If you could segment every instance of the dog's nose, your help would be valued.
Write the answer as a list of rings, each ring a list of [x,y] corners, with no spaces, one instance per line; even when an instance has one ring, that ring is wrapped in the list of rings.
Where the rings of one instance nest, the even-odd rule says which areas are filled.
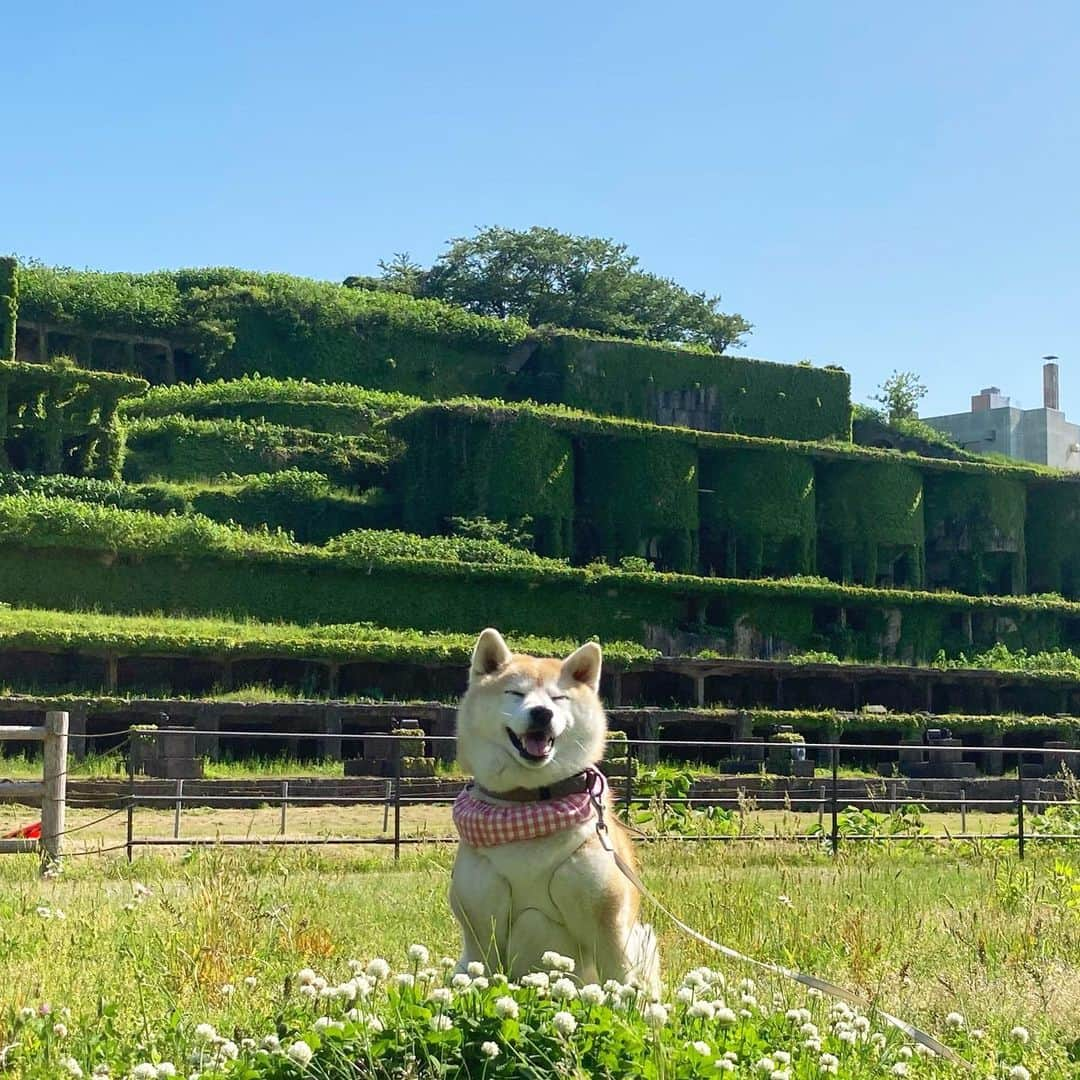
[[[547,727],[550,723],[553,717],[553,710],[545,706],[535,706],[529,709],[530,727],[541,728]]]

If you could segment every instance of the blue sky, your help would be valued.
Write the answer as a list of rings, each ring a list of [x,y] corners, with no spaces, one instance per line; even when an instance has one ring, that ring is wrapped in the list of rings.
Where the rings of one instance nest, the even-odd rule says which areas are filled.
[[[1040,355],[1061,355],[1063,407],[1080,418],[1080,216],[1077,212],[1080,118],[1080,7],[1067,3],[683,3],[493,3],[232,2],[162,5],[119,1],[95,5],[55,2],[4,11],[6,165],[0,173],[0,249],[62,265],[126,269],[225,264],[340,279],[400,250],[429,262],[447,239],[486,224],[543,225],[624,240],[649,269],[714,293],[756,325],[744,353],[776,360],[841,364],[852,373],[855,399],[864,400],[893,368],[918,370],[931,390],[923,412],[962,411],[976,389],[993,382],[1028,408],[1041,403]]]

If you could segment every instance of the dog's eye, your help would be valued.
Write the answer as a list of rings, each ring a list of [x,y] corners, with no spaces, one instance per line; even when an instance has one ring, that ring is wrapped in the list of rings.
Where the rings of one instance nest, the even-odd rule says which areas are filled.
[[[508,690],[504,692],[511,696],[523,699],[527,695],[523,692],[514,690]]]
[[[557,702],[564,701],[568,699],[568,695],[554,695],[550,698],[553,702]]]

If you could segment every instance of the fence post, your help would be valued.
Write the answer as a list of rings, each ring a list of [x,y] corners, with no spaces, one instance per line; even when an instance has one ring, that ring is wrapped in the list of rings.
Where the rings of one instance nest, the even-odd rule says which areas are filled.
[[[830,748],[832,770],[831,783],[831,849],[834,856],[838,853],[839,843],[838,802],[838,751],[835,744]]]
[[[826,787],[822,784],[820,791],[818,814],[818,827],[823,833],[825,807],[826,805]]]
[[[400,828],[401,810],[401,749],[399,736],[394,735],[393,759],[394,765],[394,862],[400,861],[401,832]]]
[[[127,768],[128,788],[126,824],[126,858],[130,864],[133,860],[133,838],[134,834],[133,821],[135,794],[135,765],[134,761],[135,751],[135,740],[138,736],[135,726],[129,728],[127,750]]]
[[[626,749],[627,749],[626,760],[626,767],[624,801],[625,807],[625,820],[629,824],[632,810],[632,793],[634,770],[633,743],[627,738]]]
[[[45,725],[46,736],[43,749],[43,790],[41,810],[42,834],[41,838],[42,860],[42,871],[59,870],[65,826],[69,714],[65,711],[46,712]]]
[[[182,806],[183,802],[183,790],[184,780],[179,777],[176,782],[176,787],[173,838],[178,839],[180,835]]]
[[[1018,855],[1020,860],[1025,859],[1025,849],[1026,841],[1025,830],[1023,777],[1024,761],[1024,756],[1022,752],[1018,755],[1018,780],[1017,809]]]
[[[962,784],[960,789],[961,799],[960,809],[961,817],[961,832],[967,834],[967,789],[966,784]]]
[[[280,833],[280,835],[285,836],[287,831],[287,816],[289,789],[288,780],[283,780],[281,787]]]
[[[393,780],[387,780],[385,787],[384,807],[382,831],[385,835],[389,826],[389,817],[393,796]]]

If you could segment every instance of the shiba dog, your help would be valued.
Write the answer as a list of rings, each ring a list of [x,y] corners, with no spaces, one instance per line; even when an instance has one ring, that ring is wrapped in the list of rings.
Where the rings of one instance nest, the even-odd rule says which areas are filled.
[[[595,799],[604,805],[610,843],[632,867],[632,844],[607,807],[607,789],[595,768],[603,755],[607,721],[598,695],[602,651],[596,643],[586,643],[563,660],[511,653],[499,632],[490,628],[482,631],[473,650],[468,688],[459,705],[457,720],[458,761],[475,779],[455,805],[455,821],[462,838],[453,871],[449,901],[464,937],[460,971],[474,960],[514,978],[541,966],[541,955],[550,950],[574,958],[582,982],[635,981],[648,991],[659,994],[659,958],[653,929],[638,920],[639,896],[598,838]]]

